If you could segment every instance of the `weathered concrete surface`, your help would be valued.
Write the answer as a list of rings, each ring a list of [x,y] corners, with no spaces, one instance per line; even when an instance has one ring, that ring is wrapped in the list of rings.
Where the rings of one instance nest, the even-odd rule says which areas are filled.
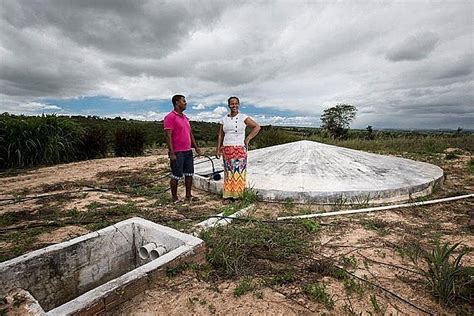
[[[283,201],[289,199],[297,202],[330,203],[340,202],[361,203],[390,202],[407,200],[411,197],[423,196],[430,194],[434,185],[443,178],[443,172],[441,168],[430,164],[396,157],[375,154],[309,141],[300,141],[249,151],[248,156],[248,186],[256,189],[263,200],[272,201]],[[217,193],[222,192],[222,180],[218,181],[209,180],[205,175],[212,173],[211,165],[203,161],[197,161],[195,168],[195,186],[202,189]],[[222,161],[214,159],[215,170],[223,170]]]
[[[35,251],[0,264],[0,296],[6,295],[10,292],[19,289],[26,289],[41,306],[39,308],[51,315],[66,315],[80,313],[104,312],[113,308],[131,295],[135,295],[143,291],[157,271],[183,258],[200,254],[204,248],[203,241],[197,238],[158,224],[139,218],[133,218],[72,240]],[[152,242],[165,245],[168,252],[154,261],[140,259],[137,253],[140,246]]]

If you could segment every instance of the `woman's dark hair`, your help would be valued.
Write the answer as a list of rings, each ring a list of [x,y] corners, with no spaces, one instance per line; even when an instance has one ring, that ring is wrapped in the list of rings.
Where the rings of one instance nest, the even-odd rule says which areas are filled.
[[[181,98],[185,98],[185,96],[181,95],[174,95],[172,98],[173,107],[174,106],[176,106],[176,104]]]
[[[232,99],[236,99],[239,104],[240,104],[240,102],[239,98],[235,96],[230,96],[232,97],[229,97],[227,101],[229,106],[230,104],[230,102]]]

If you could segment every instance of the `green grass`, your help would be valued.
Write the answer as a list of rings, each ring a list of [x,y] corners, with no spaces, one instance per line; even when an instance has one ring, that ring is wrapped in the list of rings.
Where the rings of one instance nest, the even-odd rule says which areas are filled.
[[[452,245],[446,242],[442,245],[438,242],[432,250],[424,253],[422,259],[427,268],[419,268],[419,273],[424,279],[431,293],[442,303],[447,306],[453,306],[459,303],[468,303],[471,292],[474,288],[473,283],[474,271],[474,267],[464,267],[461,261],[464,255],[468,253],[469,249],[463,249],[458,255],[454,254],[461,243],[456,243]]]
[[[270,282],[272,284],[276,285],[280,285],[292,283],[296,281],[296,276],[295,272],[291,270],[286,270],[288,271],[283,271],[273,276]]]
[[[246,277],[237,285],[233,292],[235,297],[239,297],[249,292],[253,291],[257,288],[257,284],[250,278]]]
[[[343,280],[343,285],[347,293],[350,294],[355,293],[359,295],[361,298],[364,293],[364,287],[362,283],[353,279],[353,278],[348,277]]]
[[[474,158],[471,158],[468,163],[467,166],[467,170],[468,168],[469,173],[474,173]]]
[[[349,256],[351,257],[345,256],[341,256],[340,259],[341,264],[346,268],[355,269],[357,268],[357,260],[354,255]]]
[[[257,191],[252,188],[245,188],[244,192],[243,192],[241,197],[237,202],[232,204],[224,205],[219,209],[219,213],[223,213],[223,216],[229,216],[235,213],[240,210],[245,208],[253,204],[258,201],[258,196]]]
[[[320,303],[324,305],[326,308],[331,310],[334,309],[335,303],[331,296],[326,292],[326,287],[323,283],[317,282],[316,283],[312,283],[305,286],[304,289],[305,294],[312,300]]]
[[[81,141],[80,137],[82,130],[80,126],[70,120],[52,115],[45,115],[36,117],[18,116],[12,116],[4,114],[0,116],[0,169],[24,167],[29,167],[39,165],[53,164],[72,161],[77,159],[78,149]]]
[[[13,247],[3,248],[0,251],[0,262],[2,262],[21,255],[25,253],[36,249],[33,245],[36,240],[40,234],[48,232],[55,228],[52,227],[40,227],[36,228],[24,229],[19,231],[9,232],[4,234],[0,234],[0,242],[5,242],[9,243],[13,245]]]
[[[256,262],[261,259],[267,259],[274,262],[289,262],[296,259],[298,255],[306,252],[308,243],[305,238],[307,232],[300,224],[280,225],[272,225],[259,222],[252,222],[250,223],[237,223],[227,226],[215,227],[202,233],[201,237],[206,243],[208,247],[207,258],[209,264],[220,273],[226,276],[239,275],[248,275],[258,270],[260,265]]]
[[[441,153],[448,148],[453,147],[472,152],[474,151],[474,135],[464,135],[456,137],[449,135],[420,135],[414,136],[403,134],[398,134],[400,135],[389,137],[383,137],[372,140],[358,138],[343,140],[333,140],[329,138],[325,138],[320,136],[314,136],[310,137],[310,140],[326,143],[349,148],[374,152],[395,153],[402,153],[406,152],[415,153]]]
[[[321,229],[320,223],[312,219],[304,219],[301,221],[301,225],[309,232],[312,233],[316,233],[320,231]]]
[[[370,296],[370,300],[373,310],[376,314],[384,314],[386,310],[386,308],[379,303],[375,294],[371,294]]]

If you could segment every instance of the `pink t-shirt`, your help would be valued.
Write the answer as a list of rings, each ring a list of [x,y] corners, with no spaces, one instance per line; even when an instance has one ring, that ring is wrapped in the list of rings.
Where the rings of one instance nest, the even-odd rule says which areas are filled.
[[[174,152],[185,151],[191,150],[191,135],[190,137],[191,129],[190,124],[188,118],[184,114],[180,115],[174,110],[165,116],[163,126],[165,130],[171,130],[172,132],[171,139]]]

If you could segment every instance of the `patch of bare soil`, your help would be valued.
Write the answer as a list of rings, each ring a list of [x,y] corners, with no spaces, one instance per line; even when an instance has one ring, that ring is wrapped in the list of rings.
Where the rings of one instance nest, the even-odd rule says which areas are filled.
[[[38,236],[37,241],[38,244],[49,245],[58,243],[84,235],[90,232],[89,230],[83,227],[71,225],[65,226],[42,234]]]
[[[196,279],[190,272],[175,278],[168,279],[166,283],[149,290],[125,303],[118,310],[113,312],[114,315],[148,315],[153,314],[182,315],[238,315],[260,314],[283,315],[310,315],[315,311],[299,304],[280,293],[270,288],[264,288],[256,293],[251,293],[237,297],[233,294],[237,281],[228,281],[216,283],[210,283]]]
[[[146,156],[144,157],[124,157],[100,159],[91,160],[71,163],[36,169],[17,176],[11,177],[0,178],[0,196],[7,196],[24,192],[30,193],[45,192],[42,188],[55,186],[59,189],[63,183],[70,184],[68,183],[88,184],[93,183],[97,178],[97,174],[110,171],[128,171],[139,170],[148,167],[152,167],[157,168],[165,166],[163,161],[156,158],[164,158],[163,156],[159,157],[155,156]]]

